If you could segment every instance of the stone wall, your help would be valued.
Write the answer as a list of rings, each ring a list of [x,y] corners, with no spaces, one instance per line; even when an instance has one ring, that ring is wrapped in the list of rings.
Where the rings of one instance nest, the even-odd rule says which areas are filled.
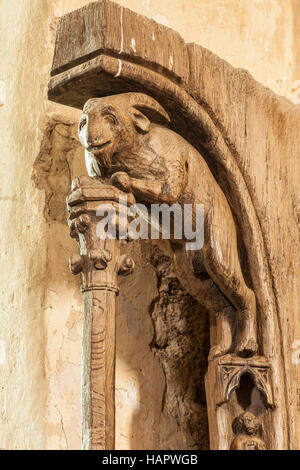
[[[68,256],[79,249],[69,237],[64,202],[73,176],[84,173],[83,156],[75,133],[80,112],[46,101],[46,90],[51,64],[57,20],[63,14],[89,3],[85,0],[13,0],[0,3],[0,95],[1,189],[0,198],[2,221],[0,228],[1,283],[0,302],[0,449],[80,449],[80,423],[81,299],[78,280],[68,272]],[[181,288],[172,271],[167,255],[160,251],[162,247],[131,243],[128,249],[133,251],[138,267],[133,277],[123,280],[117,315],[116,425],[116,445],[118,449],[140,448],[191,449],[208,447],[207,422],[203,384],[208,346],[207,316]],[[203,45],[237,67],[246,68],[259,81],[296,103],[300,103],[300,65],[299,22],[300,6],[297,0],[152,0],[118,0],[121,4],[177,30],[185,40]]]

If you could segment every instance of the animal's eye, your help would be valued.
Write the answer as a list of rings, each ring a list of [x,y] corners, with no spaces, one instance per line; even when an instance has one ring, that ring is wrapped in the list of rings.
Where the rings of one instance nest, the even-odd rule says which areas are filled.
[[[117,120],[114,115],[110,114],[108,114],[104,117],[105,119],[105,120],[109,122],[109,123],[113,125],[117,125]]]

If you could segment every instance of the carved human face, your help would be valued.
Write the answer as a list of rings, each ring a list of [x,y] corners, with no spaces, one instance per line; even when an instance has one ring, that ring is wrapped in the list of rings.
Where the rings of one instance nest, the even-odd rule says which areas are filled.
[[[260,433],[261,427],[260,423],[257,417],[250,412],[246,411],[236,418],[234,419],[232,427],[233,427],[233,432],[236,434],[256,435]]]
[[[93,99],[88,101],[84,107],[82,116],[79,122],[79,127],[78,131],[80,140],[85,149],[95,158],[101,170],[114,167],[113,157],[116,153],[121,152],[132,147],[134,140],[134,128],[128,114],[122,110],[110,105],[102,105],[98,99]]]
[[[257,419],[252,413],[246,412],[242,415],[242,417],[241,418],[243,422],[245,431],[249,435],[256,435],[259,429],[259,424]]]

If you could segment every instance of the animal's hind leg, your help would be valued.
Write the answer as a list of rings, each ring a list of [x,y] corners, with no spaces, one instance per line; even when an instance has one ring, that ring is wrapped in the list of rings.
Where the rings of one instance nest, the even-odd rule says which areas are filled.
[[[218,247],[215,249],[210,246],[206,250],[204,258],[204,264],[208,273],[223,293],[231,302],[237,311],[237,344],[235,349],[237,354],[241,356],[253,356],[257,351],[256,318],[256,302],[254,292],[246,286],[240,267],[237,251],[230,253],[228,259],[223,259],[223,255]]]
[[[211,347],[209,355],[209,361],[217,357],[222,356],[232,351],[233,347],[232,336],[232,326],[233,308],[212,279],[205,270],[200,252],[186,252],[184,245],[181,246],[172,244],[173,254],[173,261],[177,276],[184,288],[209,312],[210,322],[210,341]]]

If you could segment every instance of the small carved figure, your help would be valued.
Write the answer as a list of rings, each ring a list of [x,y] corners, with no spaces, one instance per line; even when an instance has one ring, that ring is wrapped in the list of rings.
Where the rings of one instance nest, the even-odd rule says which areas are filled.
[[[201,250],[188,252],[179,240],[171,240],[171,246],[177,263],[178,277],[186,281],[185,286],[196,299],[205,306],[207,292],[191,285],[197,281],[194,273],[207,275],[217,287],[218,292],[213,298],[224,295],[228,306],[233,305],[237,311],[237,342],[235,346],[236,353],[241,356],[252,356],[257,352],[256,329],[256,301],[254,293],[246,284],[241,270],[237,246],[236,227],[230,207],[225,196],[213,176],[205,160],[194,147],[181,136],[168,128],[169,118],[166,112],[152,97],[139,93],[128,93],[102,98],[91,99],[85,104],[79,124],[79,137],[86,150],[86,159],[89,176],[101,176],[111,178],[111,183],[126,192],[133,193],[137,200],[145,203],[192,204],[194,209],[197,204],[203,204],[205,212],[204,244]],[[223,341],[213,350],[213,357],[223,355],[229,351],[228,339]]]
[[[250,412],[247,411],[234,419],[232,426],[233,431],[236,436],[233,441],[231,445],[230,450],[267,450],[265,443],[260,436],[261,432],[261,425],[257,417]]]

